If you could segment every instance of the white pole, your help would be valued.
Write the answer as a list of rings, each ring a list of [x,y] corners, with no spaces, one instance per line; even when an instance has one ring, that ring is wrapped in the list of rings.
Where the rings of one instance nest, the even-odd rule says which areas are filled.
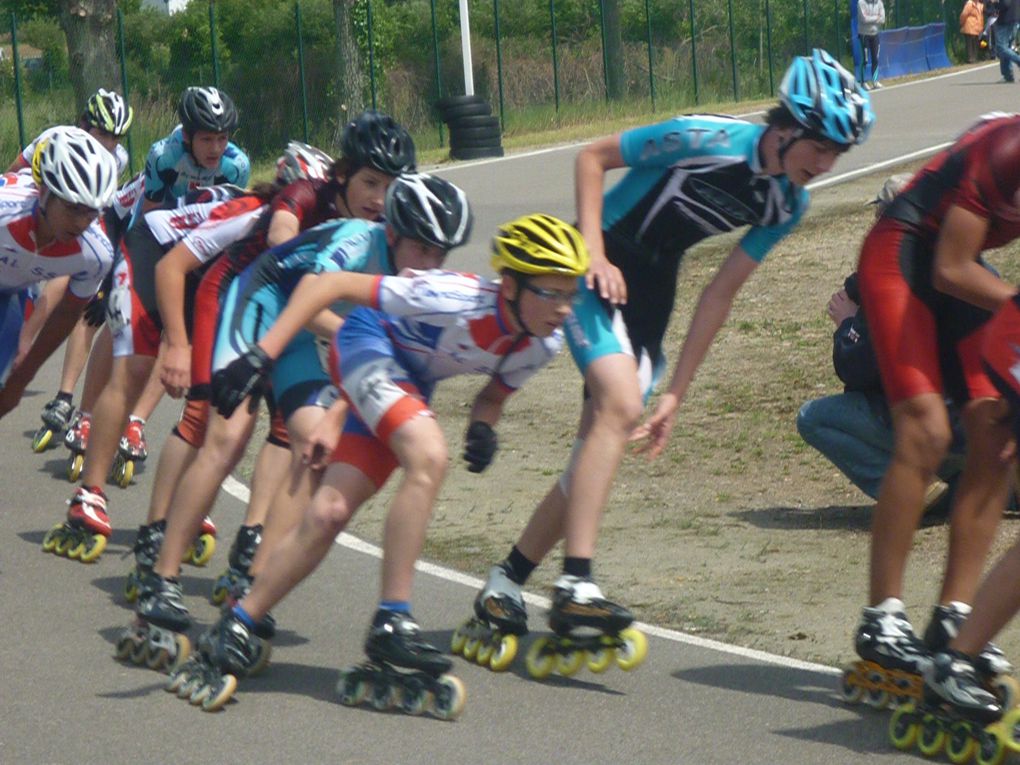
[[[465,90],[466,95],[474,95],[473,75],[471,49],[468,0],[460,0],[459,4],[462,50]]]

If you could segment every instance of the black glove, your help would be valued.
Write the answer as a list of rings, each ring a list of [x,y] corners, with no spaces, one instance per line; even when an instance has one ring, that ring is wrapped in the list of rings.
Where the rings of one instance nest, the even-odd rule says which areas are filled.
[[[83,312],[83,317],[87,324],[92,327],[101,327],[105,321],[106,315],[107,300],[105,291],[100,291],[87,303]]]
[[[273,365],[273,361],[260,346],[253,345],[240,357],[231,362],[223,369],[217,371],[212,375],[210,403],[224,418],[229,418],[246,397],[250,397],[249,404],[249,412],[254,412],[258,405],[258,399],[263,394],[266,380]]]
[[[474,473],[481,473],[490,465],[498,448],[498,439],[496,433],[490,425],[481,421],[473,421],[468,427],[465,438],[465,445],[463,457],[468,464],[468,471]]]

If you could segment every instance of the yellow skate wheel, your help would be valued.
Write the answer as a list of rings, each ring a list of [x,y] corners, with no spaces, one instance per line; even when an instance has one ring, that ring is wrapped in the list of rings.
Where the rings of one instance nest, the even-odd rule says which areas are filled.
[[[73,483],[77,481],[79,478],[83,469],[85,457],[84,453],[75,453],[72,456],[68,464],[68,473],[67,471],[68,480]]]
[[[567,652],[559,655],[556,664],[556,672],[565,677],[570,677],[577,673],[586,660],[586,653],[583,649],[579,649],[575,647],[569,647]]]
[[[186,635],[182,634],[175,634],[175,642],[176,654],[172,661],[167,668],[168,673],[173,675],[184,666],[189,659],[191,654],[191,646],[190,641]]]
[[[444,720],[454,720],[461,714],[466,703],[466,690],[460,679],[452,675],[447,674],[439,678],[440,687],[436,692],[433,701],[433,711],[437,718]]]
[[[227,572],[223,573],[214,585],[210,598],[213,605],[220,605],[226,600],[228,593],[228,587],[220,583],[226,576]]]
[[[64,528],[62,522],[52,527],[45,535],[42,542],[42,547],[43,551],[49,553],[54,552],[55,546],[59,542],[61,534],[60,533]]]
[[[605,672],[613,663],[616,658],[616,652],[614,648],[610,646],[603,646],[596,650],[588,652],[587,657],[587,666],[590,671],[595,674],[600,674]]]
[[[1011,709],[1020,706],[1020,684],[1017,679],[1010,675],[997,675],[992,682],[992,690],[1000,701],[1003,710],[1007,712]]]
[[[87,540],[83,538],[72,542],[67,551],[66,556],[70,559],[75,560],[79,559],[84,553],[86,549]]]
[[[212,558],[216,547],[215,538],[210,534],[201,534],[189,549],[191,553],[190,560],[193,565],[200,567],[204,567]]]
[[[123,460],[118,457],[113,470],[113,479],[116,484],[122,488],[128,488],[132,481],[134,474],[134,460]]]
[[[137,600],[139,593],[138,585],[133,575],[129,575],[125,583],[124,592],[125,600],[129,603],[133,603]]]
[[[201,703],[203,711],[210,712],[215,712],[220,710],[224,705],[230,701],[236,690],[238,682],[236,677],[232,675],[224,675],[217,687],[211,688],[205,698]]]
[[[511,665],[518,651],[518,640],[516,635],[502,635],[499,643],[493,652],[489,660],[489,667],[492,671],[499,672],[507,670]]]
[[[889,725],[889,738],[894,747],[902,751],[908,751],[913,748],[917,740],[919,727],[916,710],[913,704],[907,704],[896,709],[891,718]]]
[[[647,640],[644,634],[635,628],[628,628],[620,632],[619,638],[623,641],[623,645],[616,650],[616,658],[617,664],[623,671],[630,671],[643,663],[647,656]]]
[[[147,652],[145,659],[145,665],[149,668],[158,671],[169,665],[171,660],[170,654],[166,649],[161,647],[151,653]]]
[[[1015,736],[1012,732],[1017,721],[1012,715],[1008,716],[995,725],[1003,725],[1003,735],[1008,736],[1010,740],[1009,744],[1002,738],[987,728],[980,731],[975,762],[979,765],[1001,765],[1005,759],[1009,749],[1017,751]],[[1013,717],[1014,726],[1005,727],[1008,717]]]
[[[476,638],[469,638],[466,642],[463,649],[463,656],[470,661],[474,661],[481,646],[481,641]]]
[[[529,673],[534,679],[545,679],[552,673],[556,666],[557,659],[552,640],[543,636],[532,643],[526,655],[526,666]]]
[[[63,533],[58,539],[52,551],[57,555],[62,556],[66,556],[68,552],[75,543],[73,536],[67,533]]]
[[[268,640],[260,639],[259,644],[260,644],[259,653],[252,666],[248,671],[248,676],[254,676],[260,674],[269,665],[272,651],[272,645]]]
[[[496,649],[496,645],[492,642],[497,637],[494,635],[488,640],[480,642],[475,658],[477,664],[484,667],[488,666],[491,659]]]
[[[451,637],[450,649],[452,654],[457,655],[461,655],[463,651],[468,638],[466,631],[469,621],[457,628],[454,632]]]
[[[47,428],[42,428],[36,433],[32,443],[32,448],[33,452],[38,453],[45,451],[50,444],[53,436],[53,432]]]
[[[134,649],[134,641],[132,638],[132,630],[129,629],[124,631],[118,639],[115,645],[115,659],[123,661],[128,660]]]
[[[936,757],[941,753],[945,745],[946,733],[937,717],[929,713],[925,713],[921,718],[920,727],[917,743],[918,750],[926,757]]]
[[[104,551],[107,544],[107,538],[101,534],[95,534],[91,536],[92,544],[90,545],[86,542],[86,549],[81,553],[79,558],[82,563],[91,563],[98,559]]]
[[[977,749],[977,742],[972,734],[972,726],[964,722],[955,722],[951,725],[946,737],[945,748],[948,759],[955,765],[963,765],[970,761]]]

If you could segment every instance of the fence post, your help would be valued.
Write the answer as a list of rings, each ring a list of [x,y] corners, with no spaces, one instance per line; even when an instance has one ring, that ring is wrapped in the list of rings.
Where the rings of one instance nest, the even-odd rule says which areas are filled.
[[[771,21],[770,4],[769,0],[765,0],[765,12],[766,34],[770,96],[775,96],[773,65],[773,59],[771,33]]]
[[[840,13],[840,0],[834,0],[834,35],[835,35],[833,51],[832,52],[837,61],[842,59],[841,52],[841,40],[839,23]]]
[[[656,98],[654,80],[654,63],[652,41],[652,34],[650,14],[649,0],[645,0],[646,24],[648,55],[649,77],[649,84],[650,98],[653,111],[656,109]]]
[[[501,132],[505,130],[504,107],[504,98],[503,77],[501,47],[500,14],[500,4],[499,0],[493,0],[494,16],[494,29],[497,59],[497,75],[500,121]]]
[[[220,86],[220,73],[218,60],[217,43],[217,36],[215,16],[215,0],[209,0],[209,18],[211,49],[211,53],[213,72],[213,83],[218,89]]]
[[[374,42],[372,0],[367,0],[367,27],[369,58],[369,65],[371,100],[372,108],[377,109],[377,90],[374,60]]]
[[[695,5],[694,0],[689,0],[691,43],[692,67],[692,75],[694,86],[694,100],[696,105],[700,103],[700,90],[698,72],[696,48],[696,36]]]
[[[303,137],[303,142],[308,143],[309,139],[308,128],[308,108],[305,69],[304,63],[301,7],[299,0],[295,0],[295,19],[297,39],[297,48],[302,111]]]
[[[603,78],[604,84],[605,99],[608,104],[609,101],[608,70],[607,43],[605,24],[604,0],[599,0],[600,31],[602,47]]]
[[[442,80],[440,70],[439,45],[437,27],[435,0],[430,0],[432,33],[436,94],[438,99],[443,98],[442,87]],[[443,123],[441,119],[438,122],[439,140],[439,144],[441,148],[445,146]]]
[[[809,9],[808,0],[803,0],[803,15],[804,37],[804,46],[803,48],[805,56],[810,54],[809,29]]]
[[[20,58],[18,50],[17,35],[17,27],[16,14],[11,11],[10,18],[10,22],[12,45],[12,61],[14,76],[16,109],[17,113],[19,140],[20,148],[23,150],[26,145],[25,134],[22,93],[20,70]]]
[[[118,52],[120,60],[122,92],[125,103],[129,103],[129,85],[126,64],[125,41],[123,13],[119,7],[117,13],[118,37]],[[126,138],[129,161],[128,167],[130,175],[134,176],[134,160],[132,140],[130,130]]]
[[[733,93],[734,101],[739,101],[739,93],[737,75],[734,26],[733,15],[733,0],[727,0],[728,6],[728,11],[729,33],[731,52],[731,64]]]
[[[557,46],[556,16],[555,11],[555,0],[549,0],[550,17],[551,25],[551,38],[552,60],[555,107],[557,114],[560,108],[560,99],[558,69]]]

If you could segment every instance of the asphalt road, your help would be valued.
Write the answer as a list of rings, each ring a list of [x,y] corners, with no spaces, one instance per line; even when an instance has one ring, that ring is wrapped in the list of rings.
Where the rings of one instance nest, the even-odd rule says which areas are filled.
[[[58,358],[44,369],[20,408],[0,424],[0,460],[8,469],[0,499],[0,763],[268,762],[417,763],[799,763],[918,762],[917,757],[896,752],[885,740],[888,715],[843,704],[835,694],[837,670],[728,648],[649,627],[649,660],[631,674],[619,670],[537,682],[527,677],[521,658],[507,674],[496,675],[456,658],[455,671],[469,689],[466,711],[453,723],[338,705],[333,694],[339,669],[360,659],[363,633],[376,603],[378,559],[348,540],[275,612],[281,625],[270,670],[241,684],[237,702],[218,715],[205,714],[161,690],[165,676],[113,660],[113,637],[131,618],[121,594],[135,528],[143,519],[157,453],[131,489],[109,488],[115,531],[101,560],[88,566],[40,552],[44,532],[63,517],[71,487],[62,477],[66,450],[32,455],[28,443],[58,373]],[[999,71],[987,68],[883,90],[873,96],[878,120],[870,142],[843,158],[835,175],[856,171],[947,142],[984,111],[1015,109],[1020,88],[994,84]],[[575,146],[496,161],[451,167],[441,173],[467,189],[476,210],[475,244],[458,255],[462,266],[486,269],[485,241],[497,223],[536,209],[572,218],[572,162]],[[467,616],[477,583],[432,568],[417,577],[415,611],[426,633],[439,645],[448,644],[451,630]],[[226,548],[244,512],[241,501],[223,492],[215,516],[225,533],[211,567],[183,569],[188,608],[203,626],[216,614],[205,599],[226,558]],[[168,431],[177,412],[165,403],[149,424],[150,439]],[[533,607],[532,627],[541,627],[540,608]]]

